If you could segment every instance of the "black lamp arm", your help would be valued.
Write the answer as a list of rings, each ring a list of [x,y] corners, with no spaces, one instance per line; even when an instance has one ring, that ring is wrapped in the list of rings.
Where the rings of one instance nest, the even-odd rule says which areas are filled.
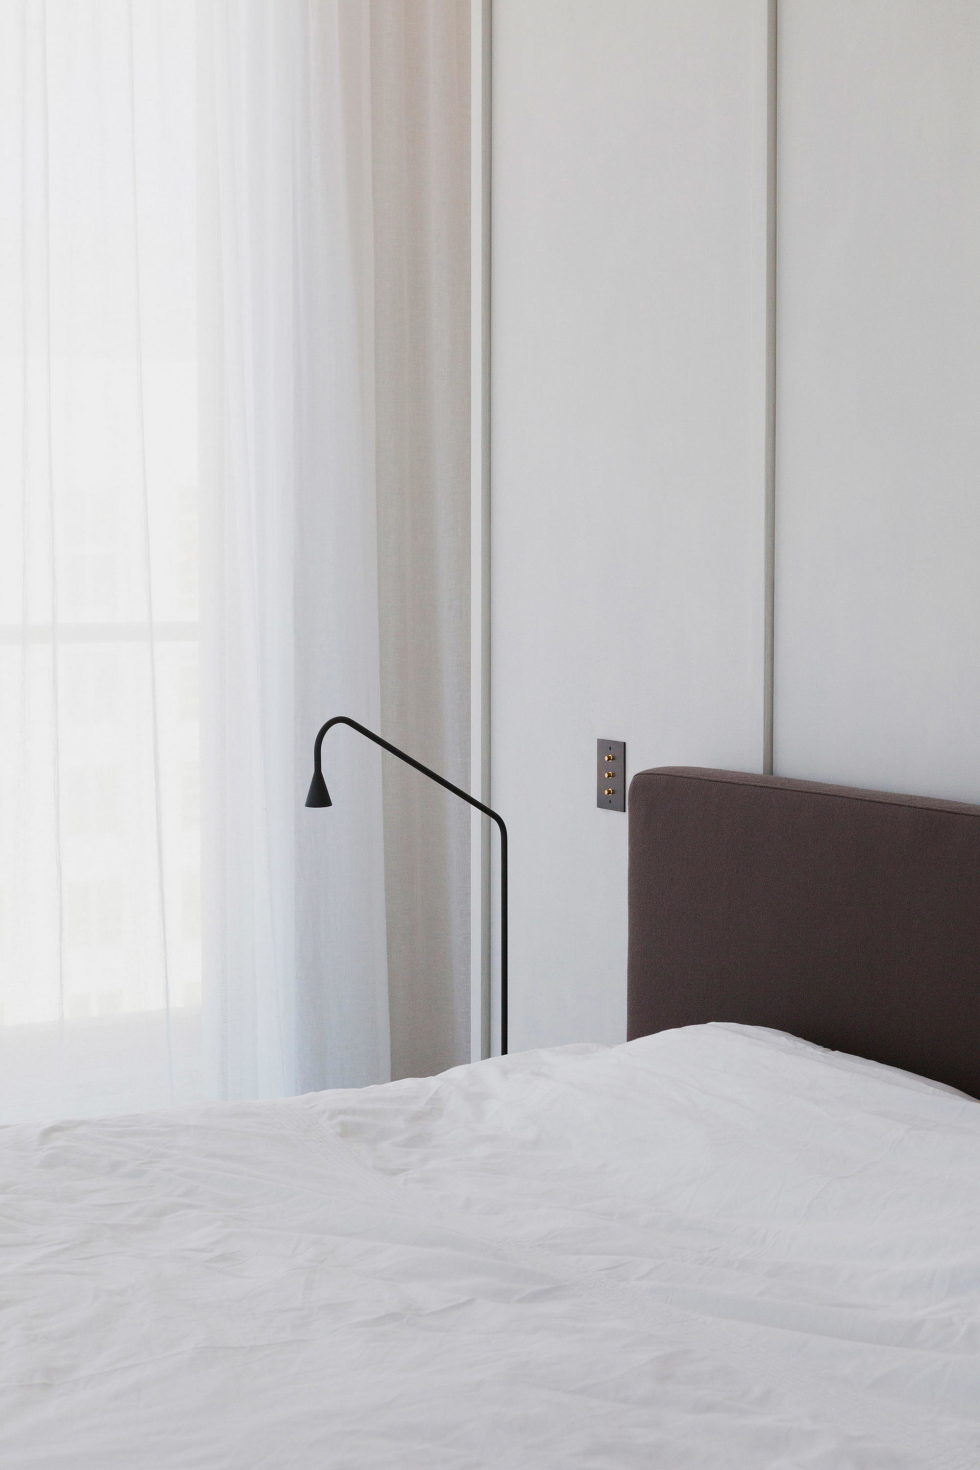
[[[320,728],[315,739],[314,752],[315,776],[322,776],[321,749],[325,735],[334,726],[340,724],[347,725],[371,741],[452,793],[489,818],[496,824],[499,834],[501,862],[500,963],[500,1014],[501,1054],[506,1056],[508,1048],[508,870],[507,831],[505,823],[498,813],[465,791],[350,717],[334,716]]]

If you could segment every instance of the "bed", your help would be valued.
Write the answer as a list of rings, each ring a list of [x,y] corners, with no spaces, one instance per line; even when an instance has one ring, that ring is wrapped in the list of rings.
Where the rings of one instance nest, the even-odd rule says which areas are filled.
[[[977,976],[980,809],[682,768],[640,774],[630,794],[629,1042],[617,1047],[584,1045],[512,1055],[427,1078],[267,1103],[4,1130],[0,1138],[0,1461],[5,1470],[234,1470],[513,1467],[586,1470],[824,1467],[828,1470],[976,1470],[980,1462],[980,1131]]]

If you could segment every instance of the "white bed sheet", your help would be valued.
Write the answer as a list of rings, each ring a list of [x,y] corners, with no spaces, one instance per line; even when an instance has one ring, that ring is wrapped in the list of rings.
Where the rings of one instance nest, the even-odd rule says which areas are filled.
[[[947,1090],[763,1030],[716,1025],[672,1031],[615,1048],[575,1047],[516,1055],[426,1079],[274,1102],[0,1131],[0,1465],[6,1470],[241,1470],[512,1467],[530,1470],[711,1470],[980,1468],[980,1105]]]

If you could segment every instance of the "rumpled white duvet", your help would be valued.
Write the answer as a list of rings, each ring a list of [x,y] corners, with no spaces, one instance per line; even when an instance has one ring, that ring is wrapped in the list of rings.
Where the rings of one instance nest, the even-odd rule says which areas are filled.
[[[977,1470],[980,1465],[980,1104],[928,1083],[763,1030],[718,1024],[669,1032],[614,1048],[582,1046],[517,1055],[424,1079],[289,1100],[0,1131],[0,1467],[4,1470],[333,1470],[463,1470],[467,1467],[826,1470]]]

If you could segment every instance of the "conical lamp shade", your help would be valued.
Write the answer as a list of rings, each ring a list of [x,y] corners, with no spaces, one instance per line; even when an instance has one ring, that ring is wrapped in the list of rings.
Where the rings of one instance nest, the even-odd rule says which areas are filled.
[[[331,807],[332,802],[321,771],[317,770],[313,775],[305,803],[306,807],[317,808]]]

